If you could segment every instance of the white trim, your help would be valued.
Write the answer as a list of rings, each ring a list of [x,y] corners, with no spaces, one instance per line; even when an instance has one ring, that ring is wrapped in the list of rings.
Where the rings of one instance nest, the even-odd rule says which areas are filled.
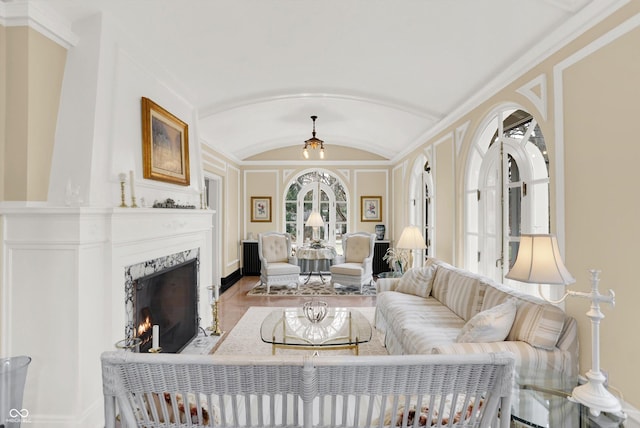
[[[213,169],[217,169],[223,173],[226,172],[227,164],[222,160],[217,158],[211,154],[205,151],[202,151],[202,159],[203,167],[207,166]]]
[[[42,3],[36,4],[28,2],[0,2],[0,25],[7,27],[26,26],[33,29],[63,47],[68,49],[78,44],[79,38],[71,29],[71,25],[51,8]]]
[[[457,171],[456,167],[455,138],[454,132],[448,132],[432,144],[433,149],[433,162],[431,166],[432,170],[432,178],[434,181],[433,190],[438,186],[437,181],[438,158],[436,154],[436,147],[448,141],[452,141],[454,144],[452,152],[452,157],[451,161],[453,166],[453,173],[454,175],[453,180],[454,194],[457,181],[456,176]],[[456,233],[456,228],[457,220],[455,219],[457,211],[457,197],[454,197],[453,204],[453,210],[454,220],[452,223],[453,230],[452,231],[452,235],[454,238],[452,246],[452,260],[453,264],[457,264],[457,239],[455,239]],[[434,232],[434,242],[437,235],[437,227],[434,226],[437,224],[437,210],[434,209],[433,214]],[[431,246],[433,251],[432,257],[438,257],[436,245]],[[434,198],[436,193],[434,192]]]
[[[557,64],[553,67],[554,95],[555,146],[555,159],[556,205],[556,233],[559,249],[564,258],[565,252],[565,191],[564,168],[564,111],[563,88],[563,71],[622,36],[640,26],[640,14],[637,14],[627,20]]]
[[[538,111],[542,119],[545,121],[547,120],[548,101],[547,100],[547,83],[546,74],[543,73],[518,89],[516,91],[527,98],[534,106]],[[533,90],[537,87],[539,87],[540,95],[536,94]]]
[[[455,133],[455,153],[456,157],[459,156],[460,151],[467,131],[470,124],[470,120],[467,120],[466,122],[456,128]]]
[[[534,47],[530,49],[517,60],[485,85],[465,102],[446,115],[441,121],[416,138],[413,144],[409,144],[406,149],[398,153],[391,161],[396,163],[429,140],[453,125],[457,121],[502,90],[509,84],[524,75],[591,28],[631,1],[632,0],[598,0],[589,3],[575,15],[570,18],[560,27],[550,34]]]
[[[241,196],[241,182],[240,169],[232,165],[228,164],[227,167],[228,171],[236,171],[238,186],[237,184],[236,194]],[[236,264],[238,269],[241,269],[240,248],[238,245],[237,250],[236,258],[227,262],[226,267],[232,267]],[[229,201],[229,196],[231,192],[231,188],[223,189],[225,196],[225,206],[230,206]],[[242,207],[243,197],[237,197],[237,212],[240,213]],[[228,227],[228,211],[225,211],[225,231]],[[239,220],[235,236],[240,237],[241,233]],[[225,234],[225,242],[223,245],[223,252],[227,248],[226,241],[228,234]],[[228,173],[226,177],[228,186],[229,177]],[[222,271],[221,275],[225,273]]]
[[[286,94],[267,94],[254,97],[246,97],[221,103],[208,105],[200,109],[200,118],[205,118],[220,113],[244,107],[284,100],[295,100],[299,99],[312,100],[316,99],[324,101],[330,99],[351,101],[379,105],[391,109],[401,111],[432,121],[437,121],[442,119],[442,115],[426,111],[423,109],[390,99],[378,98],[374,98],[353,93],[347,94],[342,90],[317,90],[314,92],[310,92],[303,90]]]

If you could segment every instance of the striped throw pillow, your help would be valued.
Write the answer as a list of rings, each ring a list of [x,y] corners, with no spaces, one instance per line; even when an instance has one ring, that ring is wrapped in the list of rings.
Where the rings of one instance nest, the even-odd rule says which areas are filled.
[[[409,269],[399,280],[395,291],[401,292],[406,294],[410,294],[426,298],[430,296],[436,267],[434,264],[429,266]]]

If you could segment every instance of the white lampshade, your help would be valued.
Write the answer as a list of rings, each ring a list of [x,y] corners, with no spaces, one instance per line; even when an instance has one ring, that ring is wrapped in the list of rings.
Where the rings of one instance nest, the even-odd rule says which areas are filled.
[[[318,211],[313,211],[309,216],[307,220],[306,225],[312,227],[323,227],[324,225],[323,219]]]
[[[395,247],[399,249],[427,249],[424,239],[421,233],[419,228],[415,226],[406,226],[403,230],[401,235]]]
[[[565,266],[560,253],[555,235],[545,234],[523,234],[520,238],[520,244],[516,260],[513,266],[506,276],[507,278],[527,283],[550,284],[560,284],[564,285],[574,283],[575,279],[569,272]]]

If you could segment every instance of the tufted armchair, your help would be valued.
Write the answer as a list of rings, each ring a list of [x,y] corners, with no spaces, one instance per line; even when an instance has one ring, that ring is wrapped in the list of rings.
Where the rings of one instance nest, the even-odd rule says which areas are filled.
[[[295,257],[291,256],[291,239],[290,234],[277,232],[267,232],[258,234],[258,253],[261,264],[261,273],[260,278],[261,284],[266,284],[268,294],[272,285],[287,285],[292,284],[299,285],[300,272],[300,268]]]
[[[338,284],[345,285],[358,285],[362,292],[362,284],[373,282],[372,262],[373,258],[375,241],[375,234],[361,232],[344,234],[343,238],[344,260],[337,263],[330,267],[332,285]]]

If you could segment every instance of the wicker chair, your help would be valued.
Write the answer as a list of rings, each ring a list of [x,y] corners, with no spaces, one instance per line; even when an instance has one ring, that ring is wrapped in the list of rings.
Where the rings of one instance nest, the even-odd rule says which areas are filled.
[[[258,234],[258,253],[261,264],[261,271],[260,278],[261,284],[266,284],[268,294],[272,285],[287,285],[294,284],[299,287],[300,274],[301,270],[297,263],[297,259],[291,255],[291,239],[290,234],[277,232],[267,232]]]
[[[355,285],[359,286],[362,292],[362,286],[367,283],[371,284],[373,280],[373,270],[372,263],[374,251],[375,239],[375,234],[360,232],[355,233],[348,233],[343,236],[343,244],[344,254],[343,259],[330,267],[332,285],[338,284],[345,285]]]

